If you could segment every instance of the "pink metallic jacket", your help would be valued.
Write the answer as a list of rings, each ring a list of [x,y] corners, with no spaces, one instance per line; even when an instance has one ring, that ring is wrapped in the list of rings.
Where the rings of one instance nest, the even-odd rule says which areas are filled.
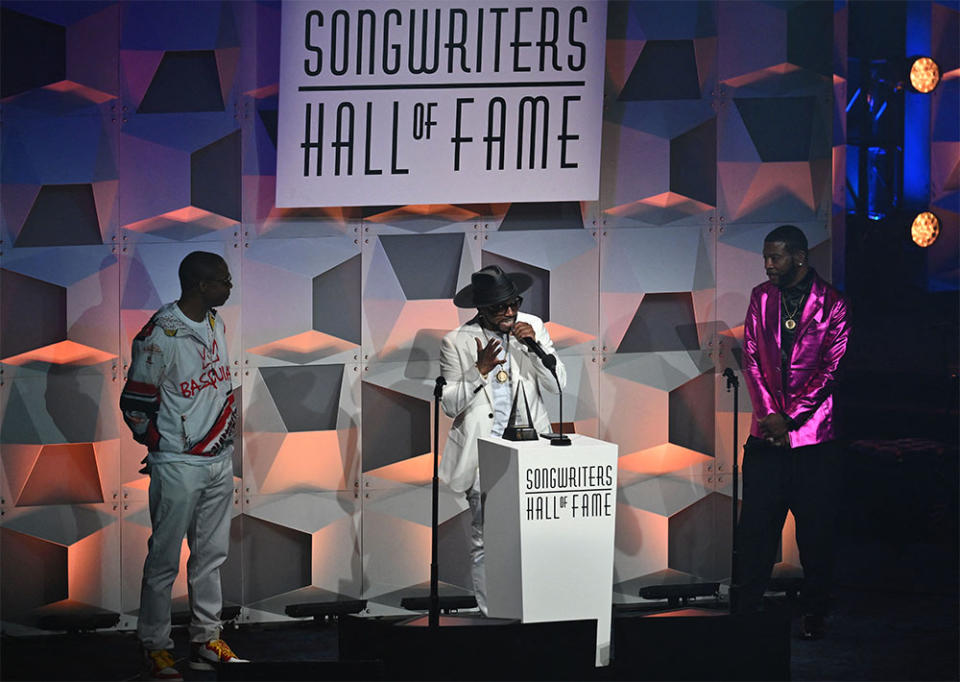
[[[796,332],[787,385],[782,381],[780,342],[781,318],[781,291],[769,282],[758,285],[752,291],[744,326],[744,345],[743,372],[753,404],[751,435],[762,437],[757,421],[773,413],[781,413],[798,422],[801,426],[788,432],[790,448],[826,442],[838,437],[833,395],[839,363],[846,350],[849,333],[847,305],[840,293],[814,273],[811,290],[805,302]]]

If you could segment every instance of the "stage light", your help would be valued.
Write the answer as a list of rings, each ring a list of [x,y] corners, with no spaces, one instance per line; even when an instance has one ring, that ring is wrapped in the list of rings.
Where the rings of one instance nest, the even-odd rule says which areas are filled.
[[[940,80],[940,71],[936,62],[932,59],[928,57],[920,57],[913,60],[910,70],[909,77],[911,85],[917,92],[924,93],[929,93],[935,89]]]
[[[295,618],[313,617],[317,621],[325,620],[329,618],[336,618],[343,615],[359,613],[367,607],[367,600],[335,600],[331,601],[288,604],[285,609],[286,615]]]
[[[911,235],[914,242],[921,247],[927,247],[934,243],[939,234],[940,226],[937,216],[931,212],[922,212],[916,216],[911,227]]]

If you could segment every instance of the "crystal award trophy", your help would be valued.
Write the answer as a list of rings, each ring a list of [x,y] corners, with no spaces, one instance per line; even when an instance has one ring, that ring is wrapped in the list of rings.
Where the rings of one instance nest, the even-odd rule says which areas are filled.
[[[530,411],[523,384],[519,383],[518,389],[515,395],[508,424],[505,429],[502,436],[505,440],[517,441],[538,440],[538,436],[532,422]]]

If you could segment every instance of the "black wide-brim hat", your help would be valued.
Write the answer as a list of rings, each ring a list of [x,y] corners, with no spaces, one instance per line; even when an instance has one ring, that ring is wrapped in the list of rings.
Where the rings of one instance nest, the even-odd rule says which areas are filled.
[[[532,277],[524,273],[505,273],[498,265],[490,265],[472,274],[471,283],[458,291],[453,300],[455,306],[462,308],[479,308],[495,305],[513,299],[532,285],[533,281]]]

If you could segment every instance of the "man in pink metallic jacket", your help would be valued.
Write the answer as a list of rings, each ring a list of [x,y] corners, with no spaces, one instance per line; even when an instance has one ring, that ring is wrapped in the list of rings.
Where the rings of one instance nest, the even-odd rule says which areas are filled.
[[[847,306],[841,294],[817,275],[809,265],[807,241],[803,232],[793,225],[782,225],[765,238],[763,255],[768,281],[753,288],[744,326],[743,372],[753,405],[751,433],[744,447],[742,508],[739,529],[737,610],[747,613],[758,610],[776,557],[780,534],[788,508],[795,514],[797,542],[804,571],[801,635],[805,640],[822,638],[829,596],[833,559],[833,529],[841,475],[834,396],[840,362],[846,352],[849,330]]]

